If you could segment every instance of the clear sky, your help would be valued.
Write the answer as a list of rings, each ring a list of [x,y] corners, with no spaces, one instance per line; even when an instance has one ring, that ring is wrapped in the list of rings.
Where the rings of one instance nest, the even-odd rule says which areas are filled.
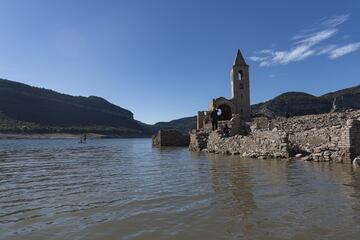
[[[0,77],[54,90],[69,94],[86,96],[93,95],[101,96],[118,105],[132,111],[136,119],[149,123],[196,115],[198,110],[206,110],[209,100],[219,96],[230,97],[230,87],[229,72],[238,47],[240,48],[250,68],[251,102],[259,103],[287,91],[303,91],[316,95],[360,84],[360,0],[343,1],[267,0],[260,1],[220,0],[16,0],[0,0],[0,55]]]

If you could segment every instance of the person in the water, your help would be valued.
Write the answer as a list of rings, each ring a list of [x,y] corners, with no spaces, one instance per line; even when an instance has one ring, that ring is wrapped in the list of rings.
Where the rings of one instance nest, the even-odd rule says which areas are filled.
[[[85,133],[81,138],[80,137],[79,143],[86,143],[87,137]]]

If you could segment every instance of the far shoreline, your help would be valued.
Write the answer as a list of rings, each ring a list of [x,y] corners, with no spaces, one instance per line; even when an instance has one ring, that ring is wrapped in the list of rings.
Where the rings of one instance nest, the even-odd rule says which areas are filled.
[[[0,133],[0,140],[14,140],[31,139],[35,140],[40,139],[50,140],[63,139],[78,139],[83,138],[84,134],[59,133]],[[151,136],[149,135],[126,134],[122,135],[118,135],[91,133],[86,133],[87,138],[90,139],[116,139],[137,138],[151,138]]]

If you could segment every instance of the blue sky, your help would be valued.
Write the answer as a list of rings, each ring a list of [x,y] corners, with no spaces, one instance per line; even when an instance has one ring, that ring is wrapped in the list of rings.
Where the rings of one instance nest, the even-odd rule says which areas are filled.
[[[182,0],[49,0],[0,0],[0,54],[0,77],[75,95],[97,95],[134,112],[135,118],[147,123],[152,123],[195,115],[198,110],[205,110],[211,98],[221,96],[230,97],[229,71],[238,47],[240,48],[250,68],[251,102],[259,103],[287,91],[303,91],[316,95],[360,84],[360,1],[288,1]]]

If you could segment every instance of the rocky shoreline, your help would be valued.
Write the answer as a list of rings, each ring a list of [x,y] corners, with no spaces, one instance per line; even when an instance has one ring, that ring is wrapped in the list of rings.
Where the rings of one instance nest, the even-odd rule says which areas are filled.
[[[271,119],[264,117],[255,118],[248,123],[251,130],[246,136],[238,135],[227,137],[223,137],[220,131],[198,130],[194,130],[190,135],[190,142],[189,149],[192,151],[203,151],[213,153],[239,155],[243,157],[259,158],[263,159],[296,157],[306,161],[331,162],[351,163],[354,158],[360,154],[360,110],[349,110],[345,112],[339,112],[315,115],[309,115],[289,118],[279,117]]]

